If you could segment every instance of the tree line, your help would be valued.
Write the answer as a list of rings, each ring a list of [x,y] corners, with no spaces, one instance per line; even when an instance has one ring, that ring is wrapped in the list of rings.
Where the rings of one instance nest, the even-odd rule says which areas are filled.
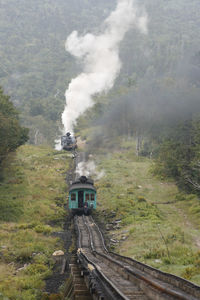
[[[2,163],[6,158],[9,153],[14,151],[21,145],[28,141],[28,129],[21,126],[19,120],[19,114],[13,104],[10,100],[10,97],[4,94],[3,90],[0,86],[0,142],[0,166]]]

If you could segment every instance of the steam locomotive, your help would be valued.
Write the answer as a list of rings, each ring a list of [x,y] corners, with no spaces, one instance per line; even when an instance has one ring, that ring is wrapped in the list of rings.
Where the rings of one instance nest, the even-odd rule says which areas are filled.
[[[93,209],[96,209],[96,189],[95,189],[93,180],[90,179],[85,176],[81,176],[79,179],[73,182],[72,183],[69,189],[69,198],[68,203],[69,209],[72,213],[73,215],[76,214],[82,214],[84,213],[86,215],[90,214]]]
[[[63,150],[72,151],[70,150],[75,150],[77,147],[77,142],[75,137],[71,136],[71,133],[69,132],[67,132],[66,135],[62,136],[61,139],[61,145]]]

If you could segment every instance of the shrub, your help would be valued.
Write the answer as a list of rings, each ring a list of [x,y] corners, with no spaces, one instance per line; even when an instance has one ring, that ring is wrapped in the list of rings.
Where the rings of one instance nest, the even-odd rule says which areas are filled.
[[[53,230],[52,229],[49,225],[45,225],[39,224],[41,225],[37,225],[35,228],[35,230],[37,233],[41,233],[48,234],[52,233]]]
[[[166,256],[166,252],[165,249],[161,248],[152,248],[154,249],[150,249],[144,256],[145,259],[158,259],[162,257],[165,257]]]
[[[134,189],[132,188],[128,188],[127,190],[127,194],[134,194]]]
[[[147,202],[145,198],[142,196],[138,196],[137,201],[140,202]]]
[[[0,300],[9,300],[9,298],[8,298],[1,293],[0,294]]]
[[[135,232],[135,228],[134,227],[130,229],[129,232],[130,235],[134,233]]]
[[[123,222],[123,225],[129,225],[133,223],[134,221],[134,216],[132,215],[128,215],[128,216],[124,218],[122,222]]]
[[[179,194],[176,195],[175,198],[177,201],[182,201],[186,200],[186,198],[184,194],[179,193]]]
[[[18,261],[22,263],[29,262],[32,258],[32,248],[27,247],[23,247],[25,248],[17,249],[15,253],[16,261]]]
[[[192,275],[195,275],[195,268],[193,267],[187,267],[182,274],[182,277],[188,280],[192,280],[190,279],[194,276]]]
[[[38,274],[42,275],[42,278],[46,278],[47,276],[51,275],[51,271],[48,266],[45,265],[40,263],[36,263],[38,264],[32,264],[27,267],[24,272],[27,274],[32,276],[33,275],[38,275]]]
[[[162,259],[163,261],[166,265],[170,265],[171,264],[171,260],[167,257],[165,257]]]

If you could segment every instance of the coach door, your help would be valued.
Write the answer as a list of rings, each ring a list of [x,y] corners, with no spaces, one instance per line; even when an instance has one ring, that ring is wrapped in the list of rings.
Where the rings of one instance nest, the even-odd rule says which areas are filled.
[[[83,191],[79,191],[78,194],[78,208],[82,208],[83,206],[84,196],[84,192]]]

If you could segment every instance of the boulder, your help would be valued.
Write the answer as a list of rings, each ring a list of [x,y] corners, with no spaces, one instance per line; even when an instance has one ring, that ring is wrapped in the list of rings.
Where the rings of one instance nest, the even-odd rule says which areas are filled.
[[[58,250],[56,251],[52,254],[54,257],[59,256],[63,256],[64,254],[65,253],[61,250]]]

